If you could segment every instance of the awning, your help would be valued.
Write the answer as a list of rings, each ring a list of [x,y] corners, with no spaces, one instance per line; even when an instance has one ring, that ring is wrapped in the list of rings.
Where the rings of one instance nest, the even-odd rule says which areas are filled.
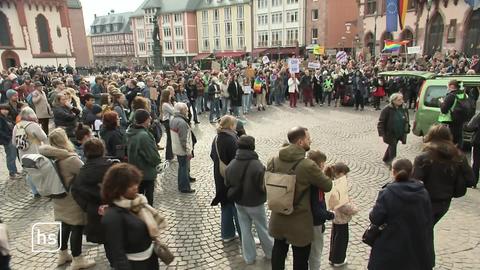
[[[197,61],[202,60],[206,58],[213,58],[212,53],[201,53],[197,54],[194,58],[193,56],[193,61]]]
[[[284,55],[292,55],[296,54],[296,47],[289,47],[285,48],[270,48],[267,53],[273,55],[279,55],[277,54]]]
[[[233,51],[230,51],[226,52],[220,52],[215,54],[215,57],[218,58],[228,57],[233,58],[239,58],[246,54],[245,53],[245,52],[240,51],[238,52]]]
[[[257,56],[261,54],[264,54],[266,50],[267,52],[268,48],[255,48],[254,50],[253,48],[251,55],[253,56]]]

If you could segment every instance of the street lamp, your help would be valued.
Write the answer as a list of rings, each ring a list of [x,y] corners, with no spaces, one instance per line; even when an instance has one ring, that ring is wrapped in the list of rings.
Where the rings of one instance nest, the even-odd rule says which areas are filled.
[[[429,0],[427,2],[427,15],[425,28],[424,43],[424,53],[425,55],[427,53],[427,49],[429,45],[428,42],[427,33],[429,26],[430,15],[430,11],[432,6],[432,2],[433,1]]]
[[[376,59],[376,51],[377,35],[377,22],[378,14],[377,9],[374,14],[374,39],[373,54],[375,61]]]

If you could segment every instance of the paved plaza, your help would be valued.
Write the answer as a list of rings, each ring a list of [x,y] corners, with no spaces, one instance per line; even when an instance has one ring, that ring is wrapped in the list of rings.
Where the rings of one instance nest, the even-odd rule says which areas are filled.
[[[350,242],[348,250],[348,265],[339,269],[366,269],[370,248],[361,242],[361,236],[368,224],[368,215],[379,189],[391,179],[388,169],[383,165],[381,158],[386,147],[377,135],[376,126],[379,113],[368,109],[364,112],[357,112],[350,108],[315,107],[311,108],[300,107],[294,110],[284,106],[269,106],[265,112],[254,112],[248,115],[245,127],[248,134],[256,138],[256,150],[264,163],[277,152],[280,145],[285,142],[287,130],[296,124],[309,128],[313,140],[312,149],[319,149],[327,154],[329,163],[344,161],[350,168],[351,196],[360,210],[350,223]],[[177,163],[173,163],[158,179],[155,194],[155,206],[166,218],[168,222],[167,230],[163,234],[163,238],[177,257],[170,267],[162,266],[162,269],[270,269],[270,263],[265,260],[259,246],[256,265],[246,266],[241,256],[240,244],[238,240],[225,244],[220,240],[220,207],[211,207],[210,204],[215,192],[211,160],[209,156],[212,140],[215,135],[215,127],[207,123],[207,117],[203,115],[199,118],[202,123],[194,128],[198,141],[191,167],[191,174],[198,179],[192,186],[198,191],[193,195],[180,194],[177,190],[176,177]],[[44,198],[37,200],[33,199],[25,180],[9,181],[5,163],[3,148],[0,152],[0,217],[9,225],[12,250],[12,266],[14,270],[41,269],[55,269],[56,253],[31,253],[31,225],[36,222],[44,222],[53,221],[52,203]],[[465,197],[453,201],[450,211],[438,225],[435,231],[437,265],[436,269],[480,269],[480,213],[479,209],[480,197],[479,190],[469,190]],[[412,159],[420,152],[422,139],[409,134],[407,145],[400,145],[398,150],[399,156]],[[91,269],[110,269],[105,259],[103,247],[87,244],[83,248],[85,254],[97,261],[97,266]],[[328,264],[330,224],[328,224],[325,239],[325,246],[322,261],[323,265],[322,269],[332,269]],[[290,255],[287,269],[291,269],[291,253]]]

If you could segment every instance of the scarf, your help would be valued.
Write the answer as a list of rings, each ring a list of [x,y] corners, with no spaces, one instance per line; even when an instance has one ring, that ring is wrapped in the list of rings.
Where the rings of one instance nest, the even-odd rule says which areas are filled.
[[[164,217],[160,215],[158,211],[148,204],[146,197],[144,195],[138,194],[134,200],[129,200],[123,197],[120,199],[114,201],[114,204],[122,208],[126,209],[130,211],[143,221],[147,226],[150,236],[154,239],[158,238],[162,229],[166,228],[166,221]]]

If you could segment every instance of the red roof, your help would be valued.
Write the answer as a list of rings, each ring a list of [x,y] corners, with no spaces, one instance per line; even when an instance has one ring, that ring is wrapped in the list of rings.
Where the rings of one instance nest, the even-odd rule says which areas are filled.
[[[220,52],[215,54],[216,59],[217,58],[228,57],[235,58],[239,58],[246,54],[242,51],[234,52],[236,51],[229,51],[227,52]]]
[[[193,61],[197,61],[207,58],[213,54],[211,53],[201,53],[197,54],[194,58],[193,56]]]

